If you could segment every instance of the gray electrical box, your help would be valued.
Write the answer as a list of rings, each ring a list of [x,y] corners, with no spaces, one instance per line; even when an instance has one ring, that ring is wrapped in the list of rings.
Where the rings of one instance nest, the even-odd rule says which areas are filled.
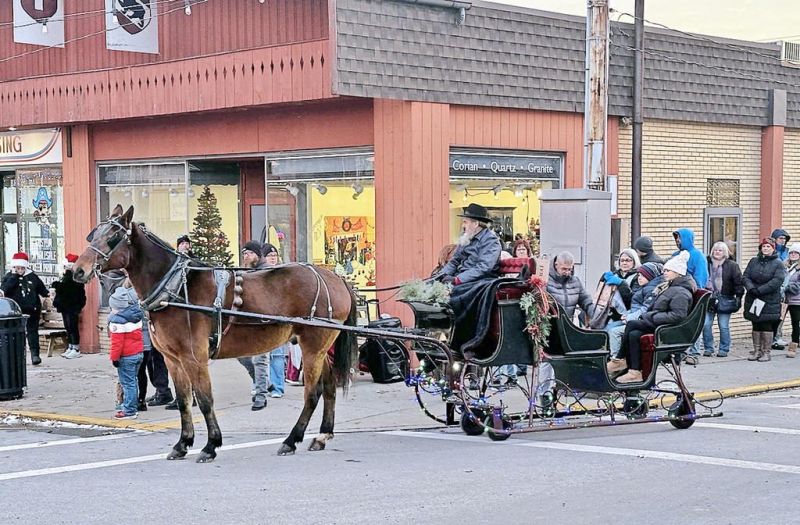
[[[575,275],[579,277],[588,291],[592,293],[602,274],[610,269],[611,245],[611,193],[585,189],[561,189],[559,190],[543,190],[540,198],[541,206],[540,252],[548,256],[551,262],[561,251],[569,251],[575,256]]]

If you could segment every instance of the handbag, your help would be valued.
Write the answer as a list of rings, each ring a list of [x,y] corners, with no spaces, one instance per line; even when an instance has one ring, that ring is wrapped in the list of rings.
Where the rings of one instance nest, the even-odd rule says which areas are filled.
[[[741,307],[741,300],[734,296],[729,296],[720,294],[715,296],[716,302],[715,308],[716,312],[725,314],[737,312]]]

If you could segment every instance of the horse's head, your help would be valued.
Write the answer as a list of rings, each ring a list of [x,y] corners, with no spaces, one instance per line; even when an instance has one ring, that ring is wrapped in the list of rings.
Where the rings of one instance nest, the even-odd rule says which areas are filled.
[[[79,257],[73,268],[73,279],[84,284],[91,279],[95,272],[103,272],[127,267],[130,256],[129,247],[132,221],[134,210],[132,205],[125,213],[119,203],[108,218],[98,224],[87,236],[88,246]]]

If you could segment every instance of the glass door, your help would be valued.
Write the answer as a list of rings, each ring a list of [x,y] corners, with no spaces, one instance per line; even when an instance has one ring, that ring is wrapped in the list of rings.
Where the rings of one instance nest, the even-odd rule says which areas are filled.
[[[2,195],[0,199],[0,269],[4,273],[7,268],[7,264],[11,259],[15,253],[19,252],[19,233],[17,219],[18,199],[15,174],[14,172],[0,172],[0,177],[2,177]]]

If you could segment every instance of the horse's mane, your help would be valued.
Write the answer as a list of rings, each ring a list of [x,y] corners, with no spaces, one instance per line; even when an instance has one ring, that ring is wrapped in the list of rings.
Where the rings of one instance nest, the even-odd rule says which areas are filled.
[[[146,227],[145,223],[140,223],[134,222],[134,224],[142,235],[161,248],[174,255],[188,257],[186,254],[179,252],[166,241],[153,232],[153,231]],[[189,257],[192,262],[192,266],[211,268],[212,266],[205,262],[195,257]]]

